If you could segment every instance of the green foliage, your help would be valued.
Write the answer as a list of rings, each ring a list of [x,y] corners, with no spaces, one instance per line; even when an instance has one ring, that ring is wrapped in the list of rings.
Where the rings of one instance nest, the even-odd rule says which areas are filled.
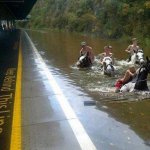
[[[80,22],[78,18],[75,14],[70,12],[70,13],[67,14],[68,22],[68,26],[67,27],[69,31],[75,31],[76,29],[76,32],[78,27],[80,23]]]
[[[65,29],[70,31],[85,32],[93,33],[107,37],[112,38],[119,38],[125,35],[132,36],[136,36],[142,38],[149,38],[150,24],[149,25],[150,19],[149,20],[150,12],[150,0],[39,0],[32,10],[31,15],[31,19],[27,26],[29,27],[40,28],[45,27],[50,28]]]

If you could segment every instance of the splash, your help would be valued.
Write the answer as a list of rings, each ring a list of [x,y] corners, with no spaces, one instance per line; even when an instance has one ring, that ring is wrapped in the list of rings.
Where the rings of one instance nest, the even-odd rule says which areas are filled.
[[[115,60],[115,64],[116,74],[114,77],[109,77],[103,74],[102,68],[99,62],[99,59],[95,58],[95,60],[91,68],[89,69],[81,69],[80,71],[79,69],[75,64],[70,67],[74,70],[74,75],[75,73],[77,77],[78,75],[78,80],[77,82],[84,88],[91,93],[95,93],[99,95],[99,100],[102,101],[120,101],[118,102],[127,101],[137,101],[146,99],[150,99],[150,92],[144,91],[141,92],[141,91],[129,93],[115,93],[115,88],[114,86],[117,79],[121,77],[128,68],[131,63],[126,62],[128,61],[122,60]],[[150,87],[150,83],[148,80],[148,84]],[[78,71],[75,71],[75,70],[79,70]]]

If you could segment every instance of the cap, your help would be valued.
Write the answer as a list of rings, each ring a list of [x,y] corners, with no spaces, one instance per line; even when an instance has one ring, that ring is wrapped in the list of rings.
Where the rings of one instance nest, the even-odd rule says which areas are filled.
[[[132,41],[137,41],[137,38],[132,38]]]
[[[81,41],[81,46],[85,46],[86,44],[86,42],[84,40],[82,43]]]
[[[112,46],[110,45],[107,47],[110,49],[112,49]]]
[[[107,49],[108,47],[109,46],[104,46],[104,49]]]

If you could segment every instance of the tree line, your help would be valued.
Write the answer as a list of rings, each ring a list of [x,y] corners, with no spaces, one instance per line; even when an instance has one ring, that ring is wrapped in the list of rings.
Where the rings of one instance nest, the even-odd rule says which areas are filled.
[[[47,28],[54,29],[67,30],[72,32],[74,31],[79,32],[90,33],[108,38],[119,38],[128,36],[141,38],[149,43],[150,35],[149,33],[150,29],[150,0],[38,0],[31,13],[31,17],[30,21],[26,25],[26,27],[33,28]]]

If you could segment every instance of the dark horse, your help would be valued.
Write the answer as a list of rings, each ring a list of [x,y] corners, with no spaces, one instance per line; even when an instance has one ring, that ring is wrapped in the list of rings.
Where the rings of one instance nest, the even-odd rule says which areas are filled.
[[[148,91],[149,90],[147,84],[147,77],[149,72],[150,74],[150,61],[148,57],[146,57],[146,61],[147,59],[146,63],[141,66],[139,70],[139,74],[138,72],[136,83],[134,89],[137,90]]]
[[[80,56],[77,62],[77,67],[82,68],[87,68],[91,66],[92,64],[92,63],[89,57],[87,56],[90,54],[87,53],[85,54]]]
[[[120,91],[122,92],[126,92],[139,91],[149,91],[149,89],[147,83],[147,77],[150,72],[150,59],[149,61],[148,57],[146,57],[146,62],[143,63],[145,64],[142,64],[138,71],[138,73],[135,78],[134,78],[129,82],[121,87]]]

